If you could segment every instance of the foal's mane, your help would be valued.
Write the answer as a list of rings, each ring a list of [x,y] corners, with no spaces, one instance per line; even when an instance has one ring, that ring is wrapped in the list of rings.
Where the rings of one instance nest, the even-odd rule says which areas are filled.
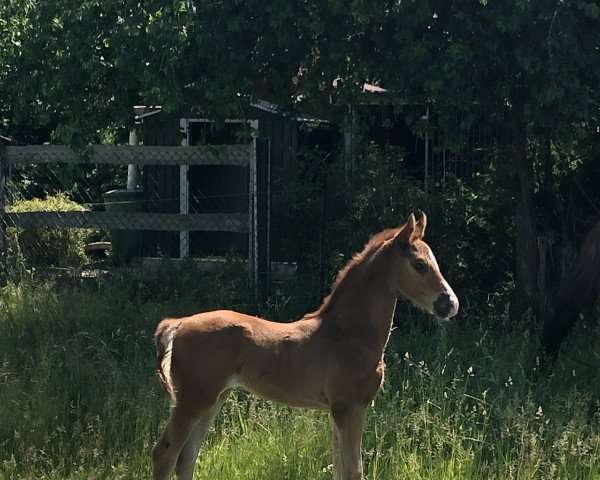
[[[374,255],[385,242],[391,239],[402,230],[404,226],[395,228],[388,229],[373,235],[366,244],[362,251],[354,254],[352,258],[340,271],[332,286],[330,294],[326,296],[321,305],[316,311],[305,315],[305,318],[314,318],[318,316],[322,316],[330,310],[337,290],[351,272],[356,270],[359,265]]]

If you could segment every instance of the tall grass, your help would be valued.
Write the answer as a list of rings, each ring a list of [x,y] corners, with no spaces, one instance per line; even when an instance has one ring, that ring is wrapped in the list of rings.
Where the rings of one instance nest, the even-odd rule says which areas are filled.
[[[367,479],[600,479],[599,369],[597,333],[593,330],[578,330],[554,369],[542,375],[536,361],[536,328],[505,328],[501,318],[490,322],[470,315],[448,325],[422,319],[401,305],[400,323],[393,332],[387,355],[387,379],[383,390],[368,411],[364,443],[364,459]],[[235,282],[204,285],[204,291],[219,292],[218,296],[195,292],[193,296],[158,294],[135,281],[123,281],[117,277],[86,287],[28,280],[2,287],[0,297],[0,478],[63,479],[137,479],[150,477],[150,450],[168,414],[167,400],[154,378],[153,328],[162,316],[187,314],[204,309],[249,304],[248,295]],[[332,479],[330,425],[327,415],[270,404],[240,392],[229,398],[202,452],[196,477],[210,479]]]

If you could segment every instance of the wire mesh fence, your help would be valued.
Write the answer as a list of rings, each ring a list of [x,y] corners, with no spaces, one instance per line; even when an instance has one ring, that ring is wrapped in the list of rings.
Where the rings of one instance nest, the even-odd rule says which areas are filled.
[[[85,264],[96,258],[107,257],[117,263],[123,263],[135,257],[204,257],[233,255],[256,263],[258,222],[265,212],[258,212],[259,187],[263,192],[269,185],[258,185],[257,148],[255,144],[212,147],[184,147],[96,146],[78,154],[63,146],[6,147],[0,153],[2,164],[1,214],[2,218],[2,249],[4,253],[18,254],[31,264],[63,267]],[[268,164],[268,158],[261,158],[260,162]]]

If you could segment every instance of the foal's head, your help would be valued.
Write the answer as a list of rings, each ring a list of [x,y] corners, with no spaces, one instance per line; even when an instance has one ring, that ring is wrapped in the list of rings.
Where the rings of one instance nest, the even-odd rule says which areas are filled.
[[[403,295],[416,305],[435,315],[444,318],[452,317],[457,314],[459,303],[457,297],[442,275],[436,260],[429,246],[424,242],[423,238],[427,223],[427,216],[421,212],[416,219],[414,214],[410,215],[406,223],[385,245],[386,261],[390,262],[389,275],[389,285],[393,292]]]

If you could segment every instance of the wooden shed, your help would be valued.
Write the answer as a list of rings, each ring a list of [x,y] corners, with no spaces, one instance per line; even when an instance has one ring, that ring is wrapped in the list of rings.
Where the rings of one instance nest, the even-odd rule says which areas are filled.
[[[332,148],[341,142],[341,136],[337,126],[310,116],[292,117],[278,113],[276,106],[261,101],[244,111],[245,119],[232,119],[217,123],[185,113],[181,114],[166,113],[159,107],[149,107],[137,112],[136,120],[141,124],[141,139],[144,145],[163,146],[229,145],[254,143],[256,150],[255,167],[246,168],[235,164],[186,166],[172,165],[147,165],[143,167],[142,184],[148,211],[167,213],[207,213],[228,215],[252,212],[252,206],[248,203],[257,200],[256,208],[259,215],[269,217],[269,189],[272,169],[295,162],[299,146],[318,143],[327,148]],[[247,232],[236,231],[227,225],[227,216],[221,223],[218,219],[211,230],[192,232],[144,232],[141,251],[142,256],[184,257],[189,255],[199,257],[234,255],[249,256],[252,243]],[[249,177],[253,175],[258,175],[261,185],[257,187],[260,191],[254,198],[249,189]],[[261,243],[268,242],[268,231],[265,238]],[[312,128],[302,128],[311,123]]]

